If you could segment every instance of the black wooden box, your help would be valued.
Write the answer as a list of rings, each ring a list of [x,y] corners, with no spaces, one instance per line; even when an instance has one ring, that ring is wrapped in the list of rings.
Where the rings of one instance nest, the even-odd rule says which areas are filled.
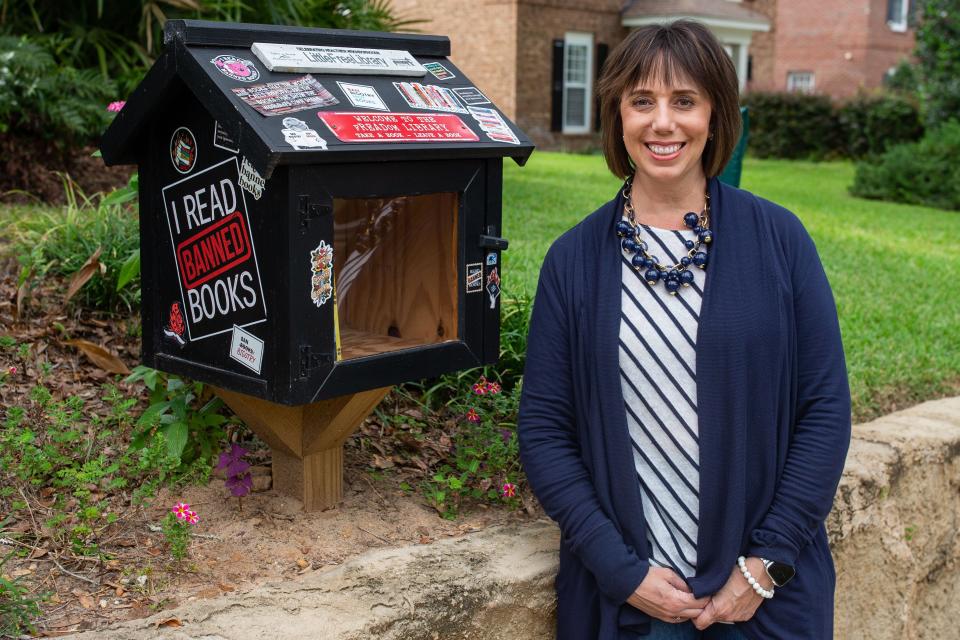
[[[143,361],[147,365],[276,403],[298,405],[497,361],[501,265],[501,198],[503,157],[524,163],[534,146],[449,60],[449,40],[443,37],[171,20],[166,27],[165,50],[102,138],[102,152],[106,163],[139,165],[142,284]]]

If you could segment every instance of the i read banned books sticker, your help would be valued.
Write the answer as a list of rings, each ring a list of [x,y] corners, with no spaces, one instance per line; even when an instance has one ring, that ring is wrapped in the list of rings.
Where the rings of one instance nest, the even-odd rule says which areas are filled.
[[[184,308],[180,321],[185,322],[188,341],[192,341],[231,331],[235,325],[245,327],[266,320],[266,310],[253,241],[236,158],[231,158],[161,189]]]

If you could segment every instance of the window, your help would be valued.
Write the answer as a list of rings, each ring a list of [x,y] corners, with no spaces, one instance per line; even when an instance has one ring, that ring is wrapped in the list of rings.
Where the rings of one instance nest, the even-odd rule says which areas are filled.
[[[564,42],[562,131],[569,134],[588,133],[590,129],[592,82],[592,62],[593,34],[567,33]]]
[[[814,93],[814,73],[803,71],[792,71],[787,73],[787,91],[805,93]]]
[[[898,32],[904,32],[907,30],[910,17],[911,4],[911,0],[887,0],[887,23],[891,30]]]

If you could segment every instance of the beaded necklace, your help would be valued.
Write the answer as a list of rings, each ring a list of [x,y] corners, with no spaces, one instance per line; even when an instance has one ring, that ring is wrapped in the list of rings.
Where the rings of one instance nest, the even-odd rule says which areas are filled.
[[[635,214],[631,199],[632,176],[627,178],[623,188],[624,208],[629,220],[619,220],[616,225],[617,236],[621,238],[621,248],[632,255],[631,264],[636,271],[645,270],[644,278],[650,287],[661,281],[671,295],[676,295],[680,290],[694,282],[694,274],[686,269],[691,263],[704,270],[708,262],[708,254],[700,249],[713,241],[713,232],[709,229],[710,197],[708,191],[705,195],[705,204],[700,213],[688,212],[683,217],[684,224],[694,232],[697,240],[684,240],[688,255],[682,257],[679,263],[669,266],[662,264],[657,256],[650,254],[648,243],[641,239],[641,227],[635,220]]]

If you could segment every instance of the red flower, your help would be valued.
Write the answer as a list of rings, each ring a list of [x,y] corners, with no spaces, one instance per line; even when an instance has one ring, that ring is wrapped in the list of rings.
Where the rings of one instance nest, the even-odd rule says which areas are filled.
[[[496,382],[492,382],[487,384],[486,391],[491,394],[497,394],[501,392],[501,385]]]
[[[479,395],[483,395],[487,393],[488,389],[488,383],[485,377],[481,376],[478,382],[472,386],[473,392]]]
[[[470,408],[466,415],[467,420],[471,422],[477,423],[481,422],[481,418],[477,412],[474,408]]]
[[[516,491],[516,485],[512,483],[507,482],[502,486],[501,493],[504,498],[515,497]]]

